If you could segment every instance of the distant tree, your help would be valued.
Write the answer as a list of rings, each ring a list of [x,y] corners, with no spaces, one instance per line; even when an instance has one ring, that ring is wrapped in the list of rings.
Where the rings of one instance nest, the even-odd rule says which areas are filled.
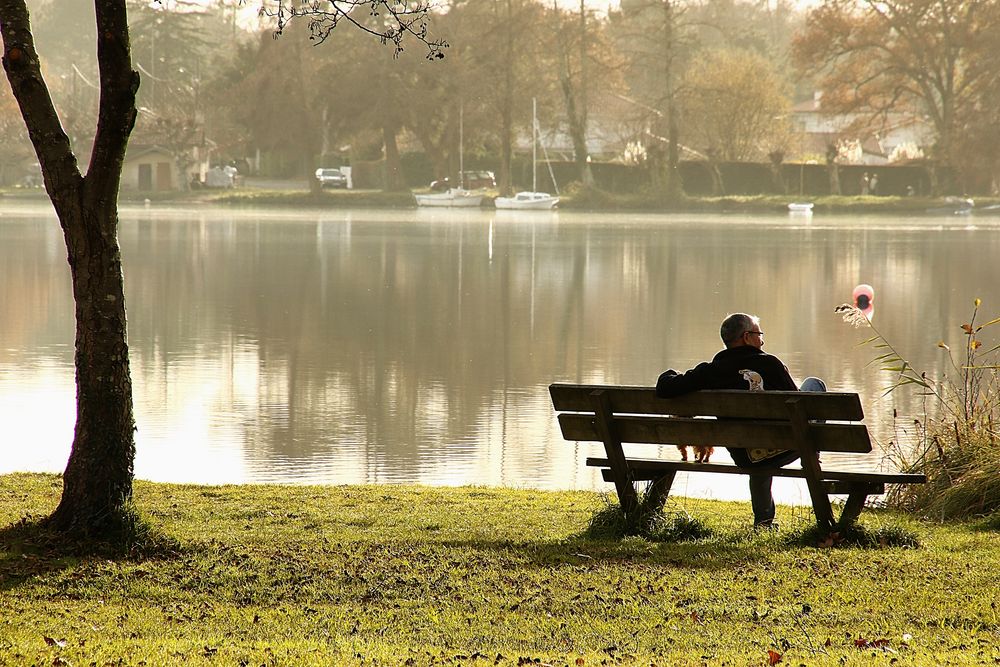
[[[698,146],[712,149],[722,161],[760,161],[765,157],[775,137],[784,135],[785,117],[790,108],[790,86],[767,59],[757,53],[740,50],[705,50],[698,55],[685,74],[681,96],[685,133]]]
[[[510,194],[513,189],[512,167],[517,128],[524,128],[526,135],[530,136],[531,102],[532,97],[543,98],[543,107],[551,97],[552,81],[543,75],[548,61],[545,40],[552,35],[546,28],[544,6],[532,0],[494,0],[490,3],[469,3],[468,12],[479,17],[480,33],[476,47],[469,55],[469,59],[486,84],[483,99],[484,110],[494,132],[501,157],[498,184],[501,194]]]
[[[697,34],[697,41],[702,49],[733,49],[757,53],[765,57],[781,72],[788,64],[791,42],[802,15],[795,8],[796,3],[788,0],[753,1],[744,0],[703,0],[691,4],[687,17],[692,30]]]
[[[41,167],[44,185],[64,232],[76,311],[75,359],[77,392],[77,419],[70,457],[63,476],[62,500],[48,521],[54,529],[77,536],[123,541],[133,538],[135,523],[131,507],[135,446],[133,405],[120,248],[118,242],[118,197],[126,147],[137,117],[136,97],[141,77],[132,67],[126,0],[94,0],[98,67],[101,92],[94,142],[86,174],[81,173],[74,150],[53,105],[35,44],[25,0],[0,0],[0,32],[4,41],[3,65]],[[440,53],[416,22],[409,25],[414,31],[380,37],[399,45],[407,34],[431,46],[431,53]],[[357,7],[397,14],[404,5],[393,0],[357,1]],[[67,33],[78,28],[67,22]]]
[[[681,146],[678,91],[684,69],[696,45],[695,35],[686,18],[690,3],[677,0],[623,0],[620,13],[614,16],[614,39],[629,65],[626,75],[636,110],[643,117],[646,126],[645,149],[650,169],[652,187],[661,192],[671,201],[683,196],[679,167]]]
[[[809,13],[806,28],[794,41],[794,56],[801,70],[819,70],[824,106],[829,112],[867,114],[876,127],[891,111],[927,116],[937,133],[931,156],[941,165],[957,164],[956,141],[959,119],[968,116],[981,91],[994,77],[993,57],[1000,24],[1000,2],[993,0],[826,0]]]
[[[9,89],[5,88],[0,91],[0,184],[7,185],[17,182],[19,185],[28,174],[24,173],[25,164],[33,153],[31,145],[24,133],[24,124],[20,117],[16,102]]]
[[[593,185],[594,181],[589,162],[589,152],[587,146],[588,111],[588,62],[590,58],[588,51],[588,17],[584,2],[581,0],[578,15],[574,17],[565,16],[553,0],[553,12],[557,20],[555,33],[557,37],[559,66],[557,70],[564,101],[570,136],[573,142],[575,162],[581,183],[588,186]],[[577,48],[574,55],[568,35],[573,35]]]

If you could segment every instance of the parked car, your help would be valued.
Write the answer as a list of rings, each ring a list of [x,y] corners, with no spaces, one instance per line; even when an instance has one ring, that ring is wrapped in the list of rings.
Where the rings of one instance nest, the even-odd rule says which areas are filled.
[[[464,189],[495,188],[496,186],[494,172],[483,170],[471,170],[462,172],[463,180]],[[453,187],[451,179],[447,177],[430,182],[430,189],[437,191],[444,191]]]
[[[333,168],[318,168],[315,173],[315,177],[319,182],[321,187],[326,188],[347,188],[348,184],[347,176],[339,169]]]

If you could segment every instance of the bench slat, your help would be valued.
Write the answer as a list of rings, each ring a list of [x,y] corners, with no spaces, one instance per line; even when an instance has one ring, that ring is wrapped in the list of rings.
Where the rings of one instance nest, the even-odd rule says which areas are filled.
[[[721,420],[668,417],[625,416],[614,418],[614,427],[622,442],[652,444],[676,444],[726,446],[744,448],[771,448],[780,447],[795,448],[792,426],[788,421]],[[808,436],[817,451],[834,452],[869,453],[872,449],[867,429],[863,424],[835,424],[809,423]],[[569,413],[562,413],[558,417],[564,439],[575,441],[602,441],[592,415]]]
[[[885,493],[885,484],[880,484],[876,482],[840,482],[833,480],[823,480],[821,483],[825,492],[844,496],[861,491],[866,495],[879,496]],[[644,470],[634,477],[636,482],[650,482],[658,478],[649,470]],[[606,468],[600,472],[606,482],[614,482],[614,475],[611,471]],[[780,477],[796,477],[805,478],[805,474],[787,474]],[[792,472],[802,473],[802,469],[793,469]],[[715,470],[714,472],[730,472],[726,470]]]
[[[646,481],[660,475],[665,471],[737,474],[750,474],[753,470],[728,464],[702,463],[653,459],[629,459],[629,467],[635,474],[637,480]],[[892,472],[823,470],[819,478],[824,481],[857,482],[884,484],[922,483],[926,482],[926,476],[922,474]],[[800,468],[791,468],[785,467],[771,470],[772,475],[780,477],[805,478],[805,471]],[[587,457],[586,466],[608,468],[607,458]]]
[[[854,393],[768,391],[763,393],[734,390],[721,390],[701,391],[670,399],[656,398],[654,388],[643,387],[586,385],[554,383],[549,388],[555,411],[593,412],[590,393],[598,389],[607,393],[613,411],[641,414],[708,415],[723,417],[769,419],[788,419],[787,399],[794,397],[802,400],[808,418],[839,421],[861,421],[864,416],[859,397]]]

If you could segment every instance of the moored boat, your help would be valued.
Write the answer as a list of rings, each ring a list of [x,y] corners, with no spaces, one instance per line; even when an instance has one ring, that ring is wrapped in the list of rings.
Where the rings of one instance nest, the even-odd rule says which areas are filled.
[[[452,188],[445,192],[414,195],[419,206],[432,207],[457,207],[466,208],[479,207],[484,197],[484,193],[477,191],[471,191],[460,188]]]
[[[512,197],[498,197],[494,200],[495,208],[503,210],[548,210],[553,208],[559,203],[559,198],[548,193],[540,192],[518,192]]]
[[[518,192],[512,197],[498,197],[493,201],[496,208],[502,210],[551,210],[559,203],[559,197],[543,192],[537,192],[537,151],[539,131],[537,120],[537,102],[533,98],[532,119],[532,191],[524,191]],[[555,186],[554,175],[546,153],[546,162],[549,167],[550,178]]]

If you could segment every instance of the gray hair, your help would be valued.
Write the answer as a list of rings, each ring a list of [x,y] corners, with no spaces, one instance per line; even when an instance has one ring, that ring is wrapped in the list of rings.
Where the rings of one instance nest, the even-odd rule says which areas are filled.
[[[727,346],[741,337],[746,332],[751,330],[754,325],[759,325],[759,318],[754,315],[750,315],[743,313],[729,314],[722,323],[720,329],[720,335],[723,341]]]

